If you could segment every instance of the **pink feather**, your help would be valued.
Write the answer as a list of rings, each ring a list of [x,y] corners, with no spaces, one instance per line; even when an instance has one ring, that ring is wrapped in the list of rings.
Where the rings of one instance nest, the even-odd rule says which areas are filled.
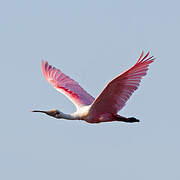
[[[89,118],[92,119],[97,118],[102,115],[106,113],[113,114],[115,114],[124,107],[127,101],[135,90],[137,89],[143,76],[145,76],[148,69],[149,64],[151,64],[154,60],[153,56],[152,56],[148,58],[149,52],[143,57],[143,51],[142,53],[136,64],[128,70],[123,73],[115,78],[110,82],[107,85],[101,93],[96,99],[93,103],[90,109],[89,114]]]
[[[47,61],[42,61],[42,71],[44,76],[49,83],[56,89],[60,92],[67,96],[75,105],[77,107],[77,111],[72,114],[66,114],[56,110],[45,111],[35,110],[32,112],[39,112],[44,113],[50,116],[60,119],[62,118],[72,120],[84,120],[90,123],[95,123],[115,121],[129,122],[130,123],[135,122],[139,122],[139,120],[133,117],[128,118],[118,115],[118,111],[122,109],[132,94],[139,86],[142,77],[146,75],[149,66],[154,60],[153,56],[149,57],[149,51],[144,57],[144,53],[142,52],[136,64],[126,71],[109,82],[99,96],[95,99],[82,88],[80,86],[77,82],[73,80],[59,70],[52,66],[47,63]]]
[[[78,83],[64,74],[59,70],[54,67],[50,66],[47,61],[42,61],[41,68],[42,66],[42,71],[45,78],[53,87],[65,95],[74,103],[77,108],[79,108],[83,106],[90,105],[94,100],[95,99],[82,88],[80,86]]]

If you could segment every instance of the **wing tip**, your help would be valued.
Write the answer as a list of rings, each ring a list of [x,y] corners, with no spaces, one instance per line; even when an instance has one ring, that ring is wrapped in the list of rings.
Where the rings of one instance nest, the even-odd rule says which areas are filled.
[[[47,68],[49,65],[47,61],[42,59],[41,62],[41,66],[42,72],[45,78],[46,80],[47,78]]]
[[[144,51],[142,50],[141,54],[136,64],[140,62],[144,54]]]
[[[142,63],[145,62],[151,63],[155,61],[154,60],[157,58],[154,58],[154,56],[147,57],[150,55],[150,51],[146,52],[148,53],[144,55],[146,56],[143,57],[144,53],[143,49],[142,52],[136,64]]]

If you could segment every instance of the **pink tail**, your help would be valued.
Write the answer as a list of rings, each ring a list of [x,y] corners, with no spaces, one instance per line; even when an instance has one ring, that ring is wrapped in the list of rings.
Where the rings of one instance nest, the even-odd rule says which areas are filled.
[[[119,115],[116,115],[114,118],[115,121],[120,121],[128,123],[141,122],[139,120],[134,117],[127,118]]]

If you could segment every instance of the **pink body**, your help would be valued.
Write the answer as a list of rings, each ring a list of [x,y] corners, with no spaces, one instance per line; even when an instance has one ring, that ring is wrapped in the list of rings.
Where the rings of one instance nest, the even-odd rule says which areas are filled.
[[[136,64],[126,71],[109,82],[104,89],[96,99],[89,94],[75,81],[70,78],[59,70],[52,66],[47,63],[47,61],[43,62],[42,60],[42,70],[43,74],[47,81],[51,83],[52,86],[65,95],[73,102],[77,109],[77,111],[70,115],[65,115],[60,118],[73,119],[80,119],[90,123],[97,123],[102,122],[115,121],[124,117],[117,115],[118,111],[122,109],[125,105],[125,104],[132,94],[138,87],[143,76],[145,76],[148,69],[149,64],[151,64],[154,60],[153,56],[149,57],[149,51],[143,58],[143,51]]]

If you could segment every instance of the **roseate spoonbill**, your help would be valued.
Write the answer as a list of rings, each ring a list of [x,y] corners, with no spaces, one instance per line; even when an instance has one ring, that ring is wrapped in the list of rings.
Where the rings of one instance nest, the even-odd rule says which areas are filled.
[[[153,56],[149,57],[149,51],[143,58],[143,50],[136,64],[126,71],[109,82],[104,89],[96,99],[89,94],[75,81],[66,75],[56,68],[49,65],[47,61],[42,61],[42,72],[46,80],[57,90],[69,98],[76,107],[77,111],[71,114],[67,114],[63,113],[58,110],[51,110],[47,111],[35,110],[31,112],[41,112],[58,119],[79,120],[83,120],[89,123],[95,123],[115,121],[120,121],[129,123],[138,122],[140,121],[133,117],[128,118],[118,115],[118,111],[122,109],[125,105],[125,104],[132,94],[138,87],[143,76],[145,76],[148,69],[149,64],[153,62],[155,58]]]

